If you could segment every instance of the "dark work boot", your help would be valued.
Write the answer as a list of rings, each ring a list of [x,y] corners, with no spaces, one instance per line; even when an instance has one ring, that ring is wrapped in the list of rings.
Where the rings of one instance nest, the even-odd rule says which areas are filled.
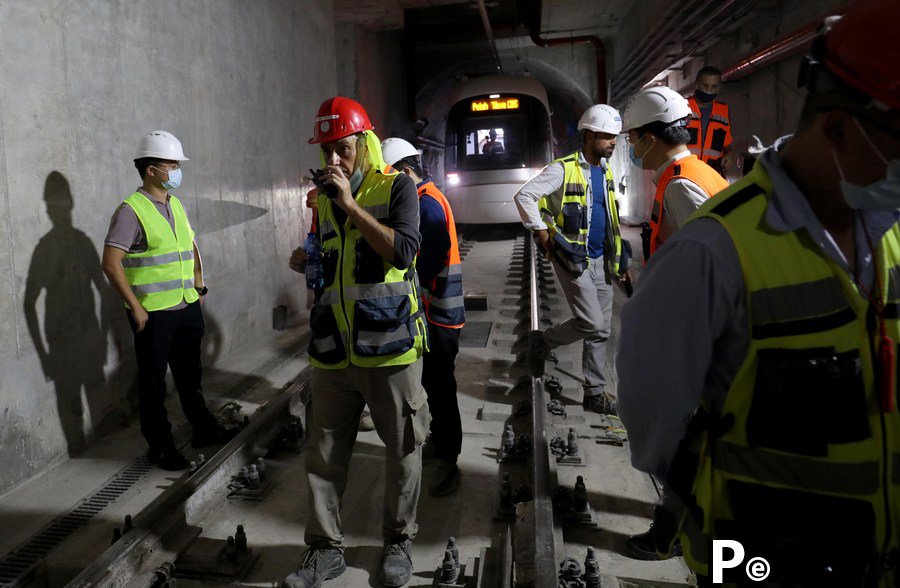
[[[151,447],[147,455],[149,461],[157,465],[162,469],[169,471],[180,471],[189,468],[189,463],[185,457],[173,446],[162,449]]]
[[[629,556],[635,559],[647,561],[653,561],[665,559],[682,555],[682,549],[679,541],[675,541],[669,554],[662,558],[656,543],[657,538],[654,531],[654,526],[652,523],[650,528],[644,533],[629,537],[626,541],[626,550]]]
[[[299,567],[284,580],[281,588],[320,588],[324,581],[338,577],[346,570],[346,566],[342,550],[334,547],[310,546],[304,554]]]
[[[381,569],[383,585],[387,587],[399,587],[404,585],[408,582],[413,570],[413,565],[411,559],[411,540],[407,539],[397,542],[387,544],[383,547]]]
[[[608,392],[602,391],[599,395],[591,396],[585,396],[583,400],[583,410],[602,414],[617,416],[616,398]]]

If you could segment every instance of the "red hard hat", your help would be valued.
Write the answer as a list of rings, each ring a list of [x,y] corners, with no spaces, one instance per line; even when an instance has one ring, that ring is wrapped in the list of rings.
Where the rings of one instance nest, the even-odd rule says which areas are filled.
[[[357,101],[341,96],[337,96],[324,101],[318,111],[315,121],[314,137],[307,141],[312,144],[336,141],[344,137],[366,131],[374,128],[364,108]]]
[[[831,72],[850,86],[883,103],[891,110],[900,110],[900,43],[896,40],[900,26],[900,3],[896,0],[865,0],[852,6],[843,17],[826,32],[822,61]]]

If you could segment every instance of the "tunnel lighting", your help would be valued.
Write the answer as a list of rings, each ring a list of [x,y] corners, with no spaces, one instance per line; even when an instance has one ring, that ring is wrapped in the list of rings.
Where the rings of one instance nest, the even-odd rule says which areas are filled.
[[[447,176],[447,181],[449,185],[458,185],[460,181],[459,174],[455,173],[448,173]]]
[[[495,99],[500,98],[500,95],[498,94],[492,94],[488,96],[490,97],[488,98]]]

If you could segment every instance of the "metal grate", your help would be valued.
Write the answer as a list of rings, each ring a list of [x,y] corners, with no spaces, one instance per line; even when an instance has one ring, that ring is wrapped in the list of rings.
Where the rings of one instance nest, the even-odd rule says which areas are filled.
[[[6,588],[20,585],[19,580],[23,579],[37,563],[78,529],[82,527],[132,487],[155,466],[145,456],[141,456],[117,473],[99,490],[82,501],[67,513],[56,518],[46,527],[30,539],[25,545],[10,553],[0,562],[0,587]]]

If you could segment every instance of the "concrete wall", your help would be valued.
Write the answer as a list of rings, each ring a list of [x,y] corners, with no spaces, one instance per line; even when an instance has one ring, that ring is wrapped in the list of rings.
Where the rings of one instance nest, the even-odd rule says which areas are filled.
[[[302,206],[301,171],[319,164],[316,149],[307,144],[318,103],[337,91],[332,6],[328,0],[194,0],[189,3],[172,0],[33,0],[0,3],[0,250],[0,461],[3,465],[0,493],[95,438],[96,434],[134,414],[132,341],[121,306],[98,266],[109,218],[117,204],[141,183],[131,162],[138,137],[155,128],[170,130],[180,138],[190,159],[179,191],[196,231],[211,292],[206,305],[210,360],[270,330],[273,306],[287,304],[294,321],[304,320],[305,289],[286,263],[291,249],[301,243],[310,219]]]
[[[357,100],[364,106],[375,128],[375,133],[382,139],[392,136],[400,136],[408,139],[413,136],[413,124],[408,115],[407,79],[402,44],[402,31],[371,32],[356,24],[340,24],[335,27],[336,35],[335,43],[339,50],[337,56],[338,90],[340,94]]]

